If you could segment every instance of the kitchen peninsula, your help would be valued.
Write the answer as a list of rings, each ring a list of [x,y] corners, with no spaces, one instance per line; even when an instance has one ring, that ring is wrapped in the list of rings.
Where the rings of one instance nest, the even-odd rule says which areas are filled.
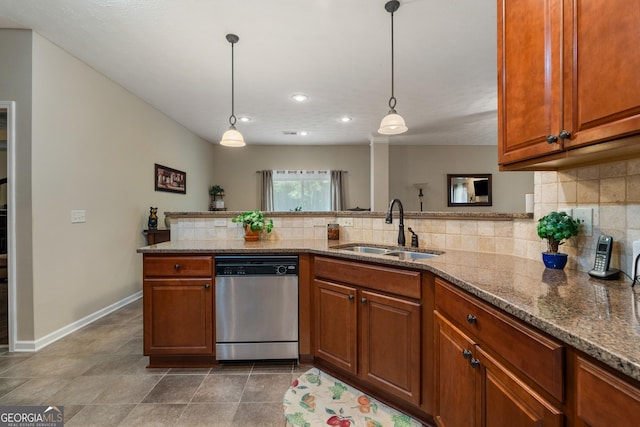
[[[448,385],[439,381],[439,375],[446,375],[449,382],[472,384],[463,399],[523,405],[544,425],[562,425],[562,420],[581,420],[595,426],[606,420],[612,425],[626,425],[612,417],[640,409],[640,309],[638,290],[632,289],[629,281],[599,281],[578,270],[551,271],[545,269],[541,261],[506,254],[436,247],[442,254],[433,258],[404,261],[383,255],[356,253],[333,247],[356,242],[391,245],[397,236],[397,228],[379,224],[384,214],[286,215],[273,218],[282,233],[278,237],[247,243],[232,234],[239,231],[225,222],[226,237],[194,238],[207,233],[215,234],[215,228],[203,227],[203,223],[222,224],[224,218],[212,213],[172,213],[172,241],[139,249],[145,260],[181,257],[185,259],[208,257],[215,263],[215,255],[233,253],[294,253],[300,256],[300,360],[309,360],[429,423],[432,417],[445,423],[456,415],[449,400]],[[352,372],[332,360],[332,349],[319,348],[318,300],[322,290],[336,291],[336,303],[348,308],[352,295],[367,299],[383,308],[389,300],[410,323],[415,319],[404,307],[418,307],[417,347],[409,351],[418,352],[418,367],[409,374],[417,379],[417,387],[410,379],[401,384],[380,381],[377,385],[370,375],[362,375],[365,360],[356,360]],[[518,222],[533,222],[526,215],[483,214],[465,217],[430,214],[405,215],[405,222],[421,233],[421,248],[428,249],[441,241],[436,232],[450,230],[443,239],[456,243],[448,234],[465,238],[461,230],[491,228],[501,243],[518,238],[517,233],[509,235],[504,230],[516,228]],[[342,221],[341,241],[326,241],[326,223]],[[404,287],[389,288],[375,280],[386,273],[385,282],[394,282],[394,277],[404,277]],[[298,238],[285,229],[298,227],[314,231]],[[398,373],[383,370],[374,374],[399,379]],[[372,315],[359,307],[359,323]],[[496,408],[483,407],[479,412],[489,416]],[[519,411],[505,408],[511,417]],[[394,354],[405,355],[404,349],[398,348]],[[408,326],[407,333],[416,334],[415,328]],[[355,352],[366,343],[358,341]],[[215,355],[210,351],[208,361],[214,361]],[[444,226],[438,225],[441,221],[452,222]]]

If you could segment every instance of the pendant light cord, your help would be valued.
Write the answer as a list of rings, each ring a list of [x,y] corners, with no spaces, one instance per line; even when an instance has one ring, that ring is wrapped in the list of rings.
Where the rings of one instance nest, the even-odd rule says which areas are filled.
[[[234,44],[235,44],[232,40],[231,45],[232,61],[231,65],[232,77],[232,92],[231,90],[232,98],[231,102],[232,108],[232,113],[229,119],[229,122],[231,126],[235,127],[236,121],[236,117],[234,113]]]
[[[394,12],[391,12],[391,78],[391,97],[389,101],[389,106],[391,110],[395,110],[396,103],[396,99],[394,95],[394,21],[393,16],[394,18]]]

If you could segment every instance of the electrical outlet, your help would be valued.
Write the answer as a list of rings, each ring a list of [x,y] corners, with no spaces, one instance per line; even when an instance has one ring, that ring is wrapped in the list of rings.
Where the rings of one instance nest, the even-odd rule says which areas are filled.
[[[340,221],[341,225],[349,227],[353,227],[353,218],[341,218]]]
[[[82,223],[86,222],[86,211],[84,210],[72,210],[71,213],[71,223]]]
[[[593,223],[592,225],[593,217],[593,208],[575,208],[573,217],[577,220],[582,224],[582,229],[586,236],[592,236],[593,232]]]

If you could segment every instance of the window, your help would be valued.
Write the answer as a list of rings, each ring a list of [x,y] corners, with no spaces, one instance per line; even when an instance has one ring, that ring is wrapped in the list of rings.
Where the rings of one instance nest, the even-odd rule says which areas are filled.
[[[330,204],[330,183],[331,175],[329,171],[273,171],[273,187],[274,211],[293,211],[297,210],[310,211],[328,211],[331,209]]]

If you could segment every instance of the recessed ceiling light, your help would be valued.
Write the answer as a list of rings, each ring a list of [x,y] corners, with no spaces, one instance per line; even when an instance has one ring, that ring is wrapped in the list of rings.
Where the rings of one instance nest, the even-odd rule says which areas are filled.
[[[299,135],[303,136],[307,136],[308,134],[308,132],[306,131],[303,131],[299,132]]]
[[[239,116],[239,121],[243,122],[247,122],[251,121],[251,118],[250,117],[242,116],[240,118]]]
[[[346,123],[352,121],[352,118],[347,116],[344,116],[340,118],[340,121]]]
[[[304,94],[295,94],[290,97],[294,100],[294,101],[302,103],[308,100],[308,96]]]

